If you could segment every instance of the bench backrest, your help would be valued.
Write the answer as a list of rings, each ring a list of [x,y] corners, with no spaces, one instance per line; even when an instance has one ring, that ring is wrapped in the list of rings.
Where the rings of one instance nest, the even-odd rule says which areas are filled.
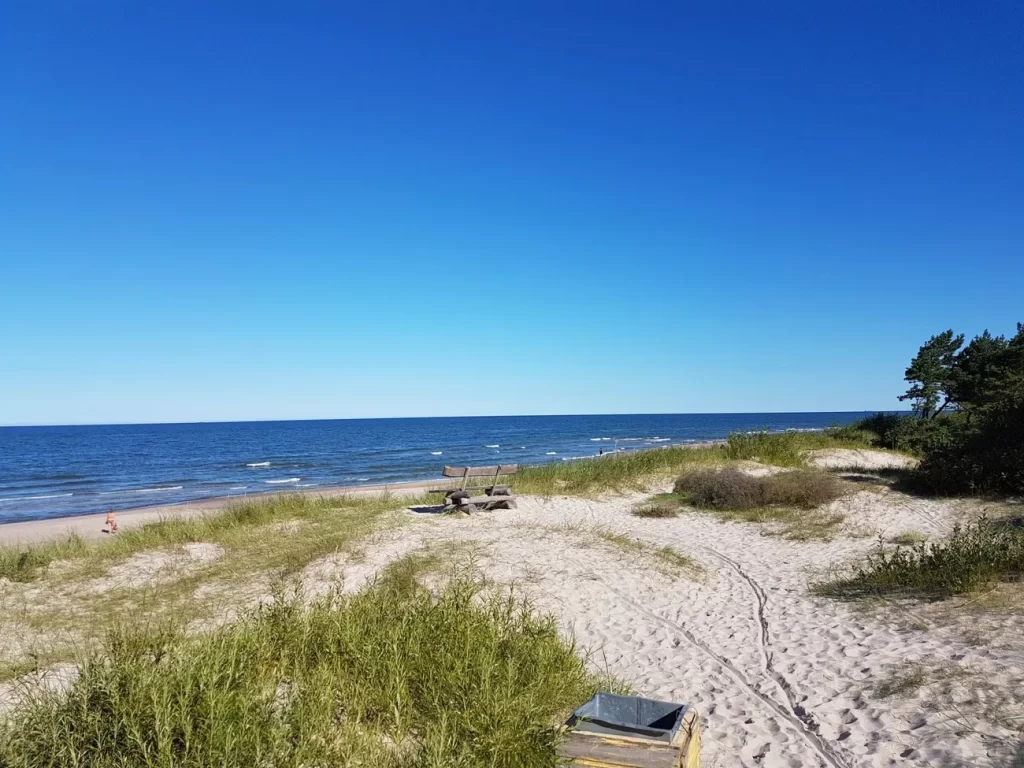
[[[518,471],[518,465],[514,464],[500,465],[477,467],[458,467],[444,466],[443,473],[444,477],[461,478],[463,481],[462,485],[464,489],[467,482],[470,477],[493,477],[496,481],[499,476],[514,474]]]

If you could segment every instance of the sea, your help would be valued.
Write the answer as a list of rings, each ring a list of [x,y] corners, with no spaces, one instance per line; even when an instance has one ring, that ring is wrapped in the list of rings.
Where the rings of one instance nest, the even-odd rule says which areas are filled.
[[[814,430],[851,423],[870,414],[865,412],[794,413],[521,416],[369,419],[113,425],[0,427],[0,522],[53,518],[176,503],[215,497],[241,497],[276,491],[376,484],[439,478],[443,466],[514,463],[530,465],[591,459],[600,454],[724,439],[732,432]]]

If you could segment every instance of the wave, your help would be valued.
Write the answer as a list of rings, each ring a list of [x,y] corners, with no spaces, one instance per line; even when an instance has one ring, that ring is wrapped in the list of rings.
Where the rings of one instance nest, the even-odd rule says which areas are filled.
[[[132,493],[151,493],[178,490],[182,489],[183,485],[176,485],[174,486],[164,486],[139,489],[126,489],[114,491],[99,492],[99,495],[116,495]]]
[[[500,444],[493,444],[489,445],[486,445],[483,447],[495,449],[496,448],[500,448]]]
[[[267,467],[271,464],[269,461],[248,463],[245,466],[250,468]]]
[[[441,451],[433,451],[435,452],[430,452],[430,455],[437,456],[442,455],[443,452]]]
[[[647,442],[656,443],[666,442],[670,442],[672,438],[666,438],[654,437],[656,438],[651,438],[647,440]]]
[[[68,493],[37,495],[0,498],[0,503],[27,500],[38,500],[60,498],[73,496],[73,493],[68,492]]]
[[[247,488],[249,486],[243,485],[239,485],[241,486],[233,486],[227,489],[230,490],[242,490]]]
[[[601,441],[610,441],[614,439],[610,437],[596,437],[594,438],[590,438],[590,440],[594,442]]]
[[[545,454],[546,455],[557,455],[557,452],[554,451],[550,451]]]
[[[357,482],[365,482],[370,481],[371,478],[365,477],[360,477],[362,478],[357,478]]]
[[[301,478],[290,478],[286,479],[269,480],[263,481],[267,484],[277,484],[296,483],[300,482]]]

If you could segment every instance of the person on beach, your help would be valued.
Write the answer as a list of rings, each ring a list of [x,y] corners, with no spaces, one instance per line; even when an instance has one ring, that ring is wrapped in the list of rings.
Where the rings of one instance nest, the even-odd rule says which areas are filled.
[[[115,518],[115,514],[112,509],[107,511],[105,523],[107,527],[107,532],[113,534],[118,530],[118,525]]]

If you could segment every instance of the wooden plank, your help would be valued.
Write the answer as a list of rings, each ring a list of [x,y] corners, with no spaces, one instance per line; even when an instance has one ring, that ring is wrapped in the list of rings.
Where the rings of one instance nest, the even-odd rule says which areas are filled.
[[[475,504],[484,504],[511,501],[517,498],[513,495],[485,495],[483,496],[471,497],[465,500],[466,503]]]
[[[443,476],[448,477],[455,477],[459,478],[515,474],[518,469],[518,465],[514,464],[507,465],[496,465],[480,467],[457,467],[445,466],[443,470]]]
[[[632,739],[621,739],[611,736],[572,732],[558,745],[557,754],[561,765],[605,766],[619,768],[676,768],[679,764],[680,748],[669,744]]]

